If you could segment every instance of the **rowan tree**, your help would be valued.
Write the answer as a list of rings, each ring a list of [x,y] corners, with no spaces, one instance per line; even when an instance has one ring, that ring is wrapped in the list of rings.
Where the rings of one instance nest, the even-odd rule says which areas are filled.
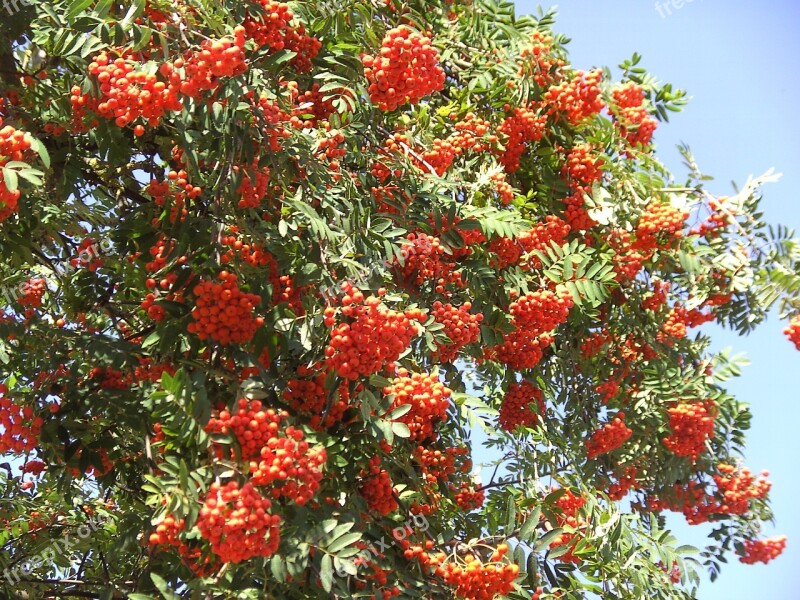
[[[672,176],[654,154],[653,132],[686,102],[685,93],[649,75],[636,55],[613,70],[572,66],[551,12],[516,17],[512,3],[496,0],[349,0],[312,2],[155,0],[33,0],[17,6],[0,24],[0,276],[6,308],[0,316],[0,431],[3,594],[20,597],[173,598],[694,598],[700,570],[716,571],[731,552],[743,562],[769,561],[782,551],[786,538],[764,538],[770,483],[742,463],[750,409],[725,391],[725,381],[739,374],[740,358],[711,351],[701,324],[713,321],[746,335],[779,303],[790,340],[800,344],[800,246],[786,227],[767,227],[759,210],[760,186],[774,177],[751,179],[731,197],[714,195],[686,147],[686,174]],[[703,553],[682,545],[664,528],[666,511],[682,512],[690,523],[716,524]],[[481,428],[489,440],[480,455],[493,463],[479,480],[472,434]]]

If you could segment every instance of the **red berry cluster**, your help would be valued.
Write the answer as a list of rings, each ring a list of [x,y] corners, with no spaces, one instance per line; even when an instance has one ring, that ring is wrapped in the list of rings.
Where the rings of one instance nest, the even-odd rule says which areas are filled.
[[[789,341],[794,344],[797,349],[800,350],[800,316],[795,316],[790,322],[788,326],[783,330],[784,334],[788,337]]]
[[[267,447],[269,441],[279,433],[281,422],[289,417],[287,412],[264,408],[259,400],[250,401],[243,398],[238,400],[237,405],[233,411],[223,410],[211,418],[205,427],[205,431],[209,433],[218,433],[235,437],[240,446],[242,459],[248,461],[259,458],[262,448]]]
[[[472,112],[468,112],[462,120],[456,121],[453,125],[456,132],[450,136],[449,141],[456,149],[459,155],[468,151],[472,151],[477,153],[486,151],[498,143],[499,137],[495,134],[489,133],[493,130],[491,122],[477,116]],[[455,120],[458,115],[452,114],[451,119]]]
[[[499,412],[499,427],[505,431],[512,432],[519,426],[528,427],[534,427],[545,413],[545,405],[542,390],[526,380],[518,383],[514,383],[509,386],[503,398]],[[539,411],[534,411],[529,405],[536,403]]]
[[[570,124],[576,125],[588,118],[599,113],[604,107],[599,85],[602,78],[602,72],[599,68],[585,73],[579,70],[572,79],[550,87],[545,94],[545,102],[550,105],[549,113],[562,113]]]
[[[665,446],[676,455],[688,457],[695,461],[704,452],[706,440],[713,435],[716,410],[714,403],[709,399],[704,402],[692,403],[683,403],[668,410],[672,432],[669,436],[661,439]]]
[[[41,307],[43,295],[47,288],[45,279],[40,278],[29,278],[22,287],[22,294],[18,301],[20,305],[27,308],[36,308]]]
[[[571,294],[566,289],[558,293],[548,290],[541,290],[534,292],[529,292],[510,305],[509,311],[512,316],[512,324],[520,331],[524,331],[537,336],[551,331],[567,320],[570,310],[574,305]]]
[[[419,465],[424,478],[430,483],[447,480],[450,475],[456,473],[455,460],[456,453],[466,452],[466,448],[450,448],[444,451],[421,445],[415,448],[414,455],[416,461]]]
[[[636,487],[637,481],[637,469],[634,467],[626,467],[621,476],[618,477],[618,481],[610,484],[607,492],[610,499],[614,501],[618,501],[625,497],[630,490]]]
[[[668,248],[672,246],[674,241],[680,239],[683,234],[683,225],[689,215],[688,211],[678,209],[666,204],[655,201],[648,205],[637,226],[635,247],[646,252],[652,251],[658,248]]]
[[[234,29],[235,39],[226,38],[202,41],[200,51],[186,53],[186,58],[175,61],[174,67],[179,69],[183,66],[184,72],[179,90],[182,94],[197,99],[203,92],[216,89],[220,84],[220,79],[224,77],[235,77],[243,73],[247,67],[247,61],[244,54],[245,34],[245,29],[241,26]]]
[[[537,336],[525,330],[504,335],[502,344],[487,351],[487,358],[493,356],[500,362],[505,364],[515,370],[533,369],[542,359],[544,350],[552,343],[553,338],[546,334]]]
[[[19,189],[9,190],[3,176],[3,168],[9,161],[23,161],[24,153],[31,148],[32,139],[30,134],[17,130],[9,125],[3,126],[3,120],[0,116],[0,224],[18,210],[18,203],[21,193]]]
[[[555,73],[566,63],[552,54],[554,37],[540,31],[536,31],[532,33],[530,46],[524,47],[520,54],[518,74],[520,77],[527,76],[532,78],[540,88],[548,88],[552,83]]]
[[[467,512],[481,508],[485,501],[485,490],[477,485],[474,481],[463,481],[458,485],[450,484],[449,487],[453,495],[453,499],[459,508],[463,511]]]
[[[474,315],[470,313],[472,306],[471,302],[465,302],[461,307],[455,307],[451,304],[443,304],[437,300],[433,306],[432,314],[436,322],[444,325],[443,333],[452,341],[448,343],[437,345],[436,358],[443,362],[451,362],[457,358],[459,351],[467,345],[478,341],[480,334],[480,324],[483,319],[483,314],[479,313]]]
[[[71,100],[74,110],[81,112],[89,108],[105,119],[112,120],[120,127],[124,127],[141,118],[153,128],[158,125],[165,112],[182,110],[182,103],[178,96],[178,90],[169,80],[165,82],[153,74],[138,70],[135,63],[121,56],[115,59],[106,52],[102,52],[89,64],[89,73],[94,76],[99,86],[100,95],[98,99],[82,95],[79,87],[73,87],[71,91]]]
[[[283,124],[290,121],[291,117],[285,112],[280,107],[275,101],[270,99],[266,94],[261,94],[256,101],[254,94],[251,91],[248,96],[253,107],[253,115],[254,121],[258,126],[269,145],[270,149],[276,152],[280,151],[282,147],[282,140],[287,138],[292,134]]]
[[[504,596],[514,589],[514,581],[519,574],[519,567],[515,564],[500,562],[509,549],[505,544],[501,544],[493,554],[487,564],[482,563],[478,558],[471,554],[466,555],[463,560],[463,566],[450,561],[436,568],[435,573],[443,579],[447,585],[455,587],[455,597],[473,600],[492,600],[499,596]]]
[[[285,49],[297,53],[291,63],[299,73],[311,70],[311,61],[317,54],[321,48],[321,42],[314,37],[306,35],[303,25],[292,27],[290,23],[294,17],[287,4],[271,0],[256,0],[260,6],[260,11],[248,10],[243,25],[247,39],[252,39],[259,48],[268,46],[270,54]]]
[[[631,146],[646,147],[650,142],[658,122],[650,116],[647,110],[643,105],[644,101],[644,93],[640,86],[630,81],[624,86],[616,90],[612,94],[615,103],[611,108],[611,112],[616,119],[616,124],[620,128],[620,132],[626,139]]]
[[[556,215],[547,215],[544,220],[537,223],[529,230],[521,232],[518,238],[519,242],[530,256],[527,262],[536,269],[541,268],[541,260],[531,252],[540,251],[544,252],[554,244],[560,246],[563,244],[571,229],[570,225]]]
[[[389,514],[397,510],[398,506],[394,496],[394,490],[392,481],[388,472],[381,467],[380,458],[376,456],[370,459],[368,469],[361,472],[362,482],[359,489],[360,493],[364,498],[370,510],[384,516]]]
[[[768,473],[764,471],[757,480],[755,476],[747,467],[739,469],[731,465],[721,464],[717,466],[719,473],[713,477],[717,487],[716,500],[718,504],[717,512],[725,514],[738,515],[744,514],[750,510],[750,501],[754,499],[765,499],[772,485],[766,478]]]
[[[564,216],[572,231],[586,231],[594,227],[597,223],[590,217],[585,205],[584,194],[580,189],[562,200],[565,205]]]
[[[236,173],[242,170],[242,179],[237,192],[240,197],[238,204],[239,207],[244,209],[251,208],[258,208],[263,200],[266,196],[269,189],[270,177],[270,171],[268,167],[259,167],[257,158],[249,169],[243,169],[238,166],[233,166],[233,172]]]
[[[447,410],[450,405],[451,391],[440,382],[437,375],[417,373],[410,374],[406,369],[399,368],[397,377],[393,379],[391,385],[384,388],[382,393],[386,396],[393,395],[392,409],[405,405],[410,405],[412,409],[397,420],[407,424],[411,432],[411,439],[417,442],[436,440],[435,426],[447,418]]]
[[[401,26],[388,31],[385,36],[378,56],[362,55],[362,60],[369,85],[368,89],[372,102],[384,111],[392,111],[406,103],[415,104],[426,95],[442,89],[445,81],[445,72],[439,65],[439,53],[431,44],[431,40],[405,26]]]
[[[532,108],[524,107],[516,107],[511,116],[507,117],[498,129],[498,133],[505,138],[505,149],[499,158],[507,173],[513,173],[519,168],[520,160],[528,142],[540,140],[545,132],[545,126],[547,119],[546,115],[539,115]],[[506,107],[507,111],[511,107]]]
[[[611,452],[621,447],[632,435],[632,430],[625,425],[624,418],[625,414],[621,411],[615,415],[615,418],[594,432],[591,438],[585,442],[587,450],[588,459],[592,459],[602,454]]]
[[[109,366],[106,367],[95,367],[90,370],[87,376],[87,380],[99,382],[100,389],[113,390],[128,390],[132,384],[132,379],[130,373],[124,373]]]
[[[271,502],[262,496],[249,482],[240,488],[237,482],[231,481],[223,486],[218,483],[212,484],[199,514],[196,525],[202,537],[210,542],[212,551],[225,563],[238,563],[254,557],[269,557],[277,551],[280,541],[280,525],[282,521],[280,516],[270,514]]]
[[[298,369],[298,376],[303,377],[289,380],[283,394],[284,399],[296,410],[308,418],[310,426],[318,431],[333,426],[342,421],[345,411],[350,407],[350,395],[347,383],[342,383],[336,391],[332,393],[325,388],[326,372],[314,373],[312,369],[303,366]]]
[[[754,564],[758,562],[767,563],[776,558],[785,550],[787,540],[787,536],[783,535],[764,539],[744,540],[744,552],[739,561],[746,564]]]
[[[615,271],[617,274],[616,280],[621,283],[626,280],[634,279],[641,270],[645,261],[649,260],[652,256],[652,252],[639,249],[634,243],[633,236],[630,232],[622,230],[611,230],[608,234],[607,239],[609,246],[614,252],[613,262]]]
[[[280,437],[272,435],[261,449],[260,456],[250,462],[251,484],[259,486],[274,485],[270,492],[274,498],[286,498],[300,505],[305,505],[316,494],[323,476],[322,468],[328,458],[324,448],[311,448],[302,431],[291,426],[285,428]]]
[[[655,280],[652,282],[653,290],[652,294],[642,301],[641,305],[644,310],[656,311],[664,305],[667,301],[667,293],[670,288],[670,283]]]
[[[581,143],[574,146],[569,152],[562,170],[562,174],[571,183],[575,185],[580,189],[584,188],[601,179],[603,175],[602,167],[604,163],[603,159],[594,155],[595,149],[590,145],[585,143]]]
[[[587,501],[582,497],[574,494],[571,490],[567,490],[562,496],[557,499],[555,503],[558,508],[561,509],[561,513],[558,517],[560,527],[568,526],[575,529],[579,529],[585,525],[585,519],[579,516],[578,512],[584,505]],[[576,563],[580,562],[580,558],[574,555],[573,551],[578,542],[579,533],[562,533],[551,541],[550,548],[555,548],[561,546],[570,545],[569,550],[565,554],[560,557],[560,561],[567,562]]]
[[[23,407],[15,403],[7,396],[8,390],[5,385],[0,384],[0,426],[2,430],[0,434],[0,455],[9,452],[19,455],[29,452],[35,449],[43,422],[42,417],[33,417],[33,409],[27,406]]]
[[[402,312],[392,310],[382,306],[379,298],[374,296],[365,298],[361,291],[347,283],[342,286],[346,294],[341,301],[342,306],[339,311],[349,322],[342,323],[332,329],[329,344],[326,348],[327,368],[333,369],[342,377],[352,380],[378,373],[381,369],[397,360],[409,345],[419,329],[415,321],[421,321],[425,315],[420,309],[413,309]],[[325,312],[325,324],[331,327],[335,324],[336,309],[329,307]]]
[[[211,338],[224,346],[231,343],[244,344],[252,339],[256,331],[264,322],[263,317],[253,317],[253,311],[261,302],[259,295],[242,292],[238,287],[236,275],[223,270],[219,275],[220,284],[205,280],[195,286],[193,291],[196,305],[191,314],[195,322],[188,324],[188,332],[197,334],[201,340]]]

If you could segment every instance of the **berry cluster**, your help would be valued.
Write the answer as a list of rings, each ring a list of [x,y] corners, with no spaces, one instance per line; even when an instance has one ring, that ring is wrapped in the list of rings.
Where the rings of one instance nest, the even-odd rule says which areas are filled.
[[[223,486],[218,483],[212,484],[199,515],[196,525],[202,537],[210,542],[212,551],[225,563],[238,563],[254,557],[269,557],[277,551],[280,540],[280,532],[279,527],[282,521],[280,516],[270,514],[271,502],[265,498],[249,483],[240,488],[237,482],[231,481]]]
[[[552,343],[553,338],[546,334],[537,336],[525,330],[521,330],[510,334],[504,335],[502,344],[487,351],[487,358],[494,356],[496,360],[507,365],[515,370],[533,369],[542,359],[544,350]]]
[[[505,149],[499,158],[507,173],[514,173],[520,167],[520,159],[528,142],[540,140],[545,132],[546,115],[538,115],[533,109],[526,107],[516,107],[511,116],[508,116],[498,128],[498,133],[505,137]]]
[[[368,90],[372,101],[383,111],[392,111],[406,103],[415,104],[426,95],[443,88],[445,77],[444,71],[439,65],[439,55],[437,50],[431,46],[431,40],[403,26],[388,30],[383,40],[379,56],[361,55],[369,85]]]
[[[573,306],[572,296],[566,289],[558,293],[548,290],[541,290],[534,292],[529,292],[510,305],[509,311],[512,316],[512,324],[520,331],[524,330],[532,335],[537,336],[551,331],[567,320],[570,310]]]
[[[572,79],[550,87],[545,94],[545,102],[550,105],[549,113],[562,113],[570,124],[576,125],[588,118],[599,113],[604,107],[599,84],[602,78],[602,72],[599,68],[585,73],[579,70]]]
[[[767,563],[776,558],[783,552],[786,546],[787,536],[783,535],[764,539],[744,540],[744,552],[739,561],[746,564],[754,564],[758,562]]]
[[[783,330],[784,334],[788,337],[789,341],[794,344],[797,349],[800,350],[800,316],[797,316],[792,319],[787,327]]]
[[[32,451],[36,446],[43,421],[41,417],[34,417],[32,407],[23,407],[15,403],[7,396],[8,390],[5,385],[0,384],[0,426],[2,430],[0,434],[0,455],[9,452],[19,455]]]
[[[342,421],[345,411],[350,407],[350,395],[348,387],[344,382],[335,392],[329,392],[325,387],[327,373],[323,372],[315,374],[308,367],[302,366],[298,370],[298,376],[304,378],[294,378],[289,380],[283,394],[284,399],[296,410],[308,418],[309,425],[316,430],[321,430],[333,426]]]
[[[486,151],[498,143],[499,139],[497,135],[490,133],[492,130],[492,125],[490,121],[480,118],[472,112],[468,112],[462,120],[456,121],[453,125],[455,132],[450,136],[449,141],[456,148],[458,155],[468,151],[472,151],[477,153]],[[452,114],[451,119],[455,120],[458,115]]]
[[[424,314],[420,309],[411,309],[404,312],[395,311],[382,306],[379,298],[374,296],[365,298],[361,291],[347,283],[342,286],[346,294],[341,301],[342,306],[340,312],[349,322],[342,323],[332,329],[329,344],[326,348],[327,367],[334,370],[342,377],[353,380],[378,373],[382,368],[397,360],[419,330],[415,321],[423,320]],[[330,307],[325,310],[325,324],[331,327],[335,324],[336,309]]]
[[[3,120],[0,116],[0,224],[18,210],[18,203],[21,193],[18,189],[11,191],[4,180],[3,168],[9,161],[23,161],[24,153],[31,148],[32,140],[30,134],[17,130],[9,125],[3,126]]]
[[[254,308],[262,302],[258,295],[245,293],[238,288],[236,275],[223,270],[219,275],[220,284],[209,281],[202,281],[194,287],[193,293],[196,297],[196,305],[191,314],[195,322],[188,324],[188,332],[197,334],[201,340],[211,338],[224,346],[231,343],[244,344],[252,339],[256,331],[264,322],[263,317],[253,317]]]
[[[545,412],[545,406],[542,390],[527,381],[510,384],[503,398],[499,412],[499,425],[504,431],[513,432],[518,426],[529,427],[534,427]],[[535,402],[539,411],[535,411],[529,406]]]
[[[384,388],[383,392],[385,396],[393,396],[392,409],[405,405],[410,405],[411,409],[397,420],[407,424],[411,432],[411,439],[417,442],[436,440],[435,427],[447,418],[447,410],[450,404],[451,391],[440,382],[437,375],[417,373],[410,374],[406,369],[399,368],[397,377],[393,379],[391,385]]]
[[[470,553],[463,558],[463,566],[453,562],[448,562],[436,568],[435,573],[444,580],[446,584],[455,588],[455,597],[473,600],[492,600],[499,596],[506,596],[514,587],[514,581],[519,574],[519,567],[515,564],[501,562],[509,548],[504,544],[500,544],[486,565]]]
[[[462,511],[467,512],[478,509],[484,504],[485,498],[485,491],[482,487],[478,487],[475,481],[462,481],[458,486],[451,484],[449,487],[453,495],[453,499],[457,505]]]
[[[474,315],[470,313],[473,304],[466,302],[460,307],[455,307],[451,304],[443,304],[438,300],[434,302],[433,309],[431,313],[437,323],[441,323],[444,327],[442,332],[452,341],[442,344],[437,344],[436,358],[443,362],[451,362],[456,359],[461,349],[467,345],[478,341],[480,334],[480,325],[484,317],[481,313]]]
[[[46,281],[41,278],[29,278],[22,287],[22,294],[18,301],[20,305],[27,308],[36,308],[41,307],[44,293],[46,290]]]
[[[578,187],[578,189],[582,189],[601,179],[603,175],[602,167],[605,161],[602,158],[594,156],[594,148],[588,144],[581,143],[574,146],[569,152],[562,170],[562,174],[569,182]]]
[[[259,167],[257,159],[253,163],[249,169],[242,169],[238,165],[233,167],[233,172],[236,173],[242,170],[242,179],[236,193],[241,197],[238,202],[238,206],[243,209],[252,208],[258,208],[263,200],[266,196],[269,189],[270,177],[270,171],[268,167]]]
[[[167,111],[178,111],[183,108],[176,87],[169,80],[165,83],[155,75],[137,69],[136,64],[121,56],[115,59],[106,52],[102,52],[89,64],[89,72],[98,82],[100,95],[98,99],[82,95],[79,87],[72,88],[71,103],[78,112],[87,108],[91,109],[101,117],[115,122],[117,126],[124,127],[141,118],[152,127],[156,127]],[[141,128],[136,133],[144,133]]]
[[[389,473],[381,467],[380,458],[376,456],[370,459],[368,470],[362,471],[362,482],[359,489],[360,493],[364,498],[370,510],[384,516],[394,512],[398,507],[397,501],[395,500],[393,484]]]
[[[689,216],[689,212],[675,208],[670,205],[654,201],[648,205],[637,226],[635,247],[646,252],[652,251],[658,248],[670,248],[674,241],[680,239],[683,234],[682,230],[684,223]]]
[[[189,53],[185,59],[175,60],[174,67],[178,69],[183,68],[184,72],[179,90],[183,94],[192,98],[198,98],[203,92],[216,89],[220,84],[221,77],[235,77],[245,72],[247,63],[244,53],[245,35],[245,28],[240,26],[234,30],[234,39],[224,38],[216,40],[204,40],[199,51]]]
[[[565,205],[564,214],[565,219],[572,231],[586,231],[594,227],[597,223],[590,217],[585,205],[583,191],[579,190],[562,200]]]
[[[582,497],[574,494],[571,490],[567,490],[555,503],[562,513],[558,515],[559,527],[567,526],[575,529],[579,529],[585,525],[585,519],[579,516],[578,512],[584,505],[587,501]],[[559,558],[561,561],[566,562],[576,563],[580,562],[580,558],[574,555],[573,552],[578,542],[579,533],[562,533],[551,541],[550,548],[555,548],[561,546],[570,546],[569,550]]]
[[[318,491],[323,474],[322,468],[327,459],[326,451],[322,448],[311,448],[302,431],[289,425],[283,432],[282,437],[272,436],[261,449],[259,457],[250,463],[251,483],[258,486],[275,485],[271,490],[271,495],[276,498],[286,498],[300,505],[305,505]]]
[[[713,435],[716,409],[711,399],[704,402],[681,404],[668,410],[670,421],[671,434],[662,440],[665,446],[676,455],[690,457],[694,462],[705,449],[706,440]]]
[[[632,435],[632,430],[625,425],[624,418],[625,414],[621,411],[616,414],[615,418],[594,432],[591,438],[585,442],[587,450],[587,455],[589,459],[593,459],[599,455],[611,452],[621,447]]]
[[[527,253],[530,255],[527,261],[531,266],[537,269],[541,267],[541,260],[531,252],[538,251],[544,252],[554,244],[560,246],[563,244],[571,229],[570,225],[556,215],[547,215],[544,220],[537,223],[529,230],[521,232],[518,238],[519,242]]]
[[[646,147],[650,142],[658,122],[650,116],[647,110],[643,105],[644,101],[644,93],[640,86],[633,82],[629,83],[613,92],[614,105],[610,110],[621,133],[631,146]]]
[[[250,401],[243,398],[238,400],[236,408],[232,411],[221,410],[216,416],[212,416],[205,428],[206,433],[216,433],[235,437],[240,447],[242,459],[246,461],[250,461],[259,457],[263,448],[267,447],[269,442],[278,434],[282,421],[289,417],[287,412],[270,409],[265,409],[259,400]]]

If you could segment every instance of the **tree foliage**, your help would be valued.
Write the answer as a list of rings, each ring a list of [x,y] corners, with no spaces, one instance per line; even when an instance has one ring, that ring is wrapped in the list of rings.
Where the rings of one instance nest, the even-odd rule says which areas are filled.
[[[709,338],[691,329],[711,320],[746,334],[778,303],[783,317],[800,314],[800,246],[787,228],[766,226],[759,209],[760,189],[774,174],[751,180],[731,197],[714,196],[686,147],[687,178],[678,182],[654,156],[651,137],[659,122],[685,105],[685,93],[655,80],[633,56],[615,76],[609,69],[579,70],[569,64],[563,36],[553,33],[554,13],[517,17],[512,3],[494,0],[338,0],[306,2],[167,0],[35,0],[7,10],[0,53],[0,279],[6,310],[0,316],[0,427],[3,590],[20,597],[175,598],[693,598],[702,568],[716,573],[731,551],[748,563],[779,555],[785,538],[761,539],[761,523],[770,520],[769,483],[741,464],[750,409],[727,393],[723,384],[740,373],[741,357],[709,352]],[[680,544],[665,527],[664,511],[717,525],[703,552]],[[472,438],[482,430],[492,463],[483,482],[474,474]],[[800,347],[800,321],[786,329]]]

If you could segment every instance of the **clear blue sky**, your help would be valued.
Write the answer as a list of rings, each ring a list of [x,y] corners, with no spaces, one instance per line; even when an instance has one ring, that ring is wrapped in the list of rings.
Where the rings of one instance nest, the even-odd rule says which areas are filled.
[[[709,187],[716,194],[732,193],[731,180],[742,184],[749,175],[759,175],[773,166],[784,175],[780,182],[765,188],[764,215],[769,222],[781,222],[800,230],[800,122],[797,115],[800,98],[800,78],[796,71],[800,57],[800,1],[780,0],[766,3],[738,0],[678,0],[679,9],[669,0],[662,0],[661,17],[654,0],[586,0],[561,3],[555,30],[573,38],[568,47],[572,64],[581,68],[606,65],[614,67],[636,52],[644,56],[642,65],[660,79],[688,91],[693,98],[687,109],[660,126],[655,138],[660,156],[677,175],[684,176],[675,146],[683,140],[691,146],[701,169],[717,178]],[[800,355],[781,333],[784,324],[774,316],[756,333],[744,339],[712,329],[718,348],[729,346],[747,353],[753,363],[729,388],[740,399],[751,404],[754,417],[746,462],[754,472],[769,468],[773,485],[772,498],[778,526],[766,534],[786,533],[789,537],[786,553],[768,565],[746,566],[733,559],[714,584],[704,582],[697,600],[748,600],[757,599],[796,600],[800,595],[800,468],[796,463],[800,457],[800,392],[797,387]],[[704,540],[697,532],[680,524],[681,519],[674,520],[676,532],[696,545]],[[534,13],[539,3],[525,0],[516,0],[517,14]],[[669,3],[671,14],[662,6]]]

